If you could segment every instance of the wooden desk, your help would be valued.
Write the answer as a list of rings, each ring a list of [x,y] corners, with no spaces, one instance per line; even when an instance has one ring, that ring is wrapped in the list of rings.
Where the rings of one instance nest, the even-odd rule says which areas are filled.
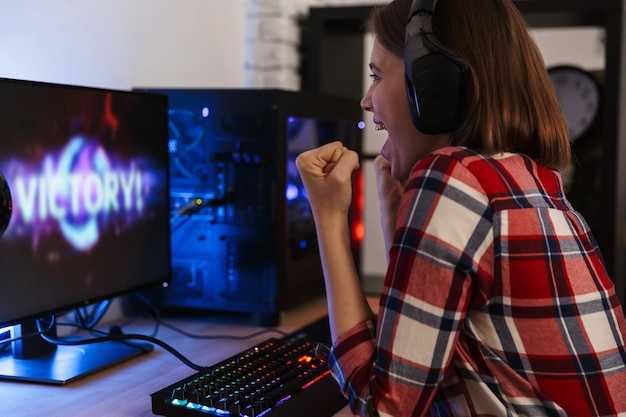
[[[0,416],[13,417],[31,416],[54,417],[133,417],[152,416],[150,394],[195,373],[171,354],[158,346],[154,351],[62,386],[0,381]],[[208,366],[219,362],[253,345],[278,334],[264,334],[247,340],[206,340],[189,338],[162,326],[156,337],[169,344],[195,363]],[[188,332],[205,335],[217,334],[246,335],[260,330],[250,319],[215,314],[191,319],[164,319]],[[291,332],[327,314],[326,302],[322,297],[298,308],[281,313],[280,330]],[[125,333],[151,334],[154,328],[154,320],[142,319],[123,327]],[[352,416],[346,408],[335,415],[341,417]]]

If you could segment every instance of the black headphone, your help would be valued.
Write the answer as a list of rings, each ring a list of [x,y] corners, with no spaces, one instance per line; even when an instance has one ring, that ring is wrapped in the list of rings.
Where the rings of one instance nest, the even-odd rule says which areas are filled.
[[[461,125],[467,90],[468,76],[468,66],[463,60],[438,42],[434,35],[432,28],[432,17],[438,0],[414,0],[411,7],[406,28],[405,47],[405,82],[410,111],[413,123],[418,130],[427,134],[434,134],[450,132],[455,130]]]

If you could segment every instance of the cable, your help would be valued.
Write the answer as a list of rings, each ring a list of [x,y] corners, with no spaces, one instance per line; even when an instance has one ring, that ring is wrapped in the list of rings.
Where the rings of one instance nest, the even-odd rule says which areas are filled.
[[[86,329],[90,329],[94,327],[103,317],[105,315],[111,304],[111,300],[107,299],[97,304],[91,312],[88,312],[86,307],[77,308],[73,310],[75,318],[82,328]]]
[[[162,320],[160,312],[156,305],[153,303],[140,292],[136,292],[135,295],[147,306],[154,312],[154,318],[157,324],[157,328],[160,326],[166,327],[188,337],[195,339],[216,340],[220,339],[241,340],[245,340],[267,333],[276,333],[286,337],[290,334],[288,333],[276,328],[266,328],[254,333],[243,336],[225,335],[200,335],[189,333],[177,327]]]
[[[195,339],[215,340],[220,339],[243,340],[249,339],[266,333],[277,333],[283,336],[288,336],[288,333],[276,328],[268,328],[246,335],[242,336],[228,335],[198,335],[187,332],[173,325],[161,320],[160,323],[163,327],[169,328],[187,337]]]
[[[0,346],[6,346],[11,344],[11,343],[32,337],[40,336],[42,331],[41,332],[38,319],[37,324],[38,331],[22,335],[18,337],[8,338],[0,340]],[[43,332],[47,332],[53,328],[56,320],[51,319],[49,324],[47,328],[43,330]],[[10,337],[10,332],[8,332],[9,336]]]
[[[108,300],[99,304],[94,311],[85,317],[83,313],[77,309],[73,312],[77,323],[67,323],[57,322],[54,314],[47,319],[36,319],[37,331],[16,338],[0,340],[0,347],[25,338],[37,336],[54,345],[73,346],[114,341],[123,343],[135,340],[142,340],[158,346],[169,352],[187,366],[197,371],[204,371],[209,368],[194,363],[170,345],[155,337],[161,325],[193,339],[221,339],[246,340],[267,333],[277,333],[283,336],[290,334],[275,328],[267,328],[243,336],[227,335],[202,335],[192,334],[162,320],[159,309],[141,293],[137,292],[134,294],[153,311],[155,326],[152,336],[129,333],[123,333],[120,326],[114,326],[109,333],[94,328],[106,311],[110,304]],[[57,326],[70,326],[87,331],[96,337],[86,339],[75,339],[50,337],[44,333]],[[41,325],[46,320],[46,327]],[[133,346],[138,348],[142,347],[128,343]]]
[[[156,337],[160,327],[160,317],[161,315],[159,309],[140,292],[136,290],[133,294],[151,310],[151,312],[143,312],[137,313],[132,317],[126,318],[128,319],[117,327],[122,328],[127,326],[141,318],[146,316],[146,315],[155,321],[155,326],[152,332],[151,337]],[[93,333],[108,334],[107,333],[94,329],[90,329],[90,332]]]
[[[191,219],[191,216],[179,217],[181,216],[177,214],[177,215],[173,217],[170,219],[171,227],[171,232],[173,233],[177,231],[186,223]]]
[[[40,336],[49,343],[56,345],[67,346],[72,346],[83,345],[113,341],[122,342],[132,340],[141,340],[146,341],[161,347],[173,355],[186,365],[191,368],[197,371],[202,371],[207,369],[207,367],[195,364],[188,359],[170,345],[156,338],[139,334],[126,334],[122,333],[116,334],[114,333],[107,336],[91,338],[92,339],[76,339],[72,340],[68,339],[62,339],[52,338],[40,332]],[[41,331],[39,320],[37,320],[37,328]]]

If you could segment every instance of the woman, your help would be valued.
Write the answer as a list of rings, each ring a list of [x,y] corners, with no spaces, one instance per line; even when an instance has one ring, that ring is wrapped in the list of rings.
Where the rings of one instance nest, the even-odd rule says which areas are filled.
[[[436,39],[466,63],[468,74],[460,124],[443,133],[425,134],[415,127],[405,85],[404,38],[411,0],[395,0],[374,12],[368,24],[375,37],[370,62],[373,82],[360,104],[372,113],[377,129],[386,130],[389,135],[375,163],[383,229],[390,262],[377,316],[369,308],[352,258],[347,218],[351,197],[351,175],[359,166],[357,154],[336,142],[301,154],[296,163],[305,184],[315,218],[327,291],[333,346],[328,355],[331,371],[349,400],[353,413],[361,415],[407,416],[584,415],[606,416],[626,413],[626,326],[623,314],[594,239],[585,221],[565,198],[558,169],[566,168],[570,158],[566,128],[541,58],[516,7],[508,0],[440,0],[435,6],[431,24]]]

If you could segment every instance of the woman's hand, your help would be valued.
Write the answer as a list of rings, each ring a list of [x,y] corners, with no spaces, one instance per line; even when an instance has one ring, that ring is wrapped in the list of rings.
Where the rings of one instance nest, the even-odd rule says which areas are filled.
[[[357,153],[348,149],[340,142],[333,142],[300,154],[296,160],[296,165],[306,189],[309,201],[315,217],[319,221],[319,216],[333,214],[347,215],[352,201],[352,173],[360,167]]]
[[[297,167],[308,194],[315,221],[327,297],[332,340],[335,341],[339,336],[359,323],[375,317],[365,297],[352,252],[348,214],[352,200],[352,173],[360,167],[357,153],[344,147],[341,142],[334,142],[300,154],[296,160]]]
[[[376,175],[377,185],[377,190],[379,198],[381,220],[381,224],[387,252],[389,252],[395,231],[397,217],[397,213],[402,195],[404,191],[404,185],[391,175],[391,163],[380,154],[374,161],[374,167]]]

